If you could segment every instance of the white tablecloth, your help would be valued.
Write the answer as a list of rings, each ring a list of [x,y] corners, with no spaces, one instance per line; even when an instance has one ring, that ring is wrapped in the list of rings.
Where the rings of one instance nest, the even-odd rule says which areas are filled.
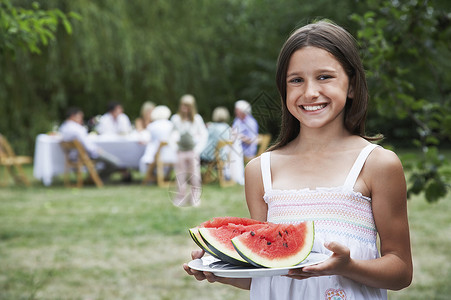
[[[39,134],[36,139],[33,174],[35,178],[42,180],[43,184],[47,186],[51,185],[53,177],[64,173],[65,163],[64,154],[59,144],[62,140],[61,136],[55,135]],[[140,159],[144,153],[146,146],[139,141],[143,140],[137,135],[125,136],[94,136],[90,136],[96,145],[120,159],[122,163],[122,167],[129,168],[138,169]]]

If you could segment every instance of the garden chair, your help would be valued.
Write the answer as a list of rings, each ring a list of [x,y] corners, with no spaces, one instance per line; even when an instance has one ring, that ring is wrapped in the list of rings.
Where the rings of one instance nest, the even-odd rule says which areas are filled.
[[[226,187],[235,185],[235,181],[232,179],[227,177],[225,173],[225,166],[230,165],[230,155],[232,150],[233,141],[219,140],[215,148],[215,159],[212,161],[207,163],[206,171],[204,173],[203,178],[203,182],[207,184],[215,181],[215,173],[217,174],[217,178],[221,187]],[[221,155],[221,154],[226,147],[228,147],[227,156],[225,161]]]
[[[270,144],[272,136],[270,135],[272,134],[258,134],[257,141],[257,152],[256,156],[252,157],[244,157],[245,164],[246,163],[247,163],[252,159],[259,156],[267,150]]]
[[[72,141],[62,141],[60,144],[65,156],[65,164],[64,183],[66,187],[71,187],[70,179],[70,175],[71,171],[75,171],[77,178],[77,182],[76,186],[79,188],[83,187],[83,180],[85,169],[98,188],[103,187],[103,182],[98,173],[95,167],[95,161],[91,159],[82,144],[77,140]]]
[[[8,141],[4,136],[0,134],[0,166],[4,166],[3,178],[0,182],[5,186],[7,174],[8,172],[17,184],[23,184],[30,187],[30,183],[25,174],[22,168],[22,165],[32,163],[32,158],[29,156],[17,156],[10,145]]]
[[[267,150],[270,144],[272,136],[270,135],[272,134],[259,134],[258,137],[258,148],[257,155],[255,156],[259,156]]]
[[[171,185],[171,184],[175,184],[175,180],[171,178],[171,173],[175,166],[173,162],[164,162],[161,157],[162,150],[169,144],[165,141],[161,141],[157,151],[155,155],[154,163],[149,164],[146,174],[143,180],[142,184],[146,184],[150,182],[156,182],[159,187],[167,187]]]

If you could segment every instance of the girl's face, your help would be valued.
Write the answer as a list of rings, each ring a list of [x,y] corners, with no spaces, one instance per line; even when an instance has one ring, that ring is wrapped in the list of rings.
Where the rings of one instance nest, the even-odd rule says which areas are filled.
[[[286,100],[287,108],[294,117],[300,121],[302,127],[321,128],[327,125],[340,126],[344,127],[344,110],[347,97],[353,98],[353,91],[349,83],[349,79],[343,68],[336,58],[327,51],[316,47],[309,46],[300,49],[293,53],[290,59],[287,72],[287,96]]]

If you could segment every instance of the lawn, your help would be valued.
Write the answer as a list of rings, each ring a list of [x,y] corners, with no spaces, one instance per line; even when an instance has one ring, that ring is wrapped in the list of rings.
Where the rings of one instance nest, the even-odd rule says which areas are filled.
[[[244,189],[240,186],[222,189],[215,185],[204,186],[201,206],[182,208],[173,206],[169,197],[171,190],[150,186],[143,186],[136,182],[130,185],[111,184],[101,189],[90,187],[79,189],[64,188],[58,181],[53,187],[44,187],[36,182],[30,189],[12,186],[0,188],[0,299],[174,299],[208,299],[235,300],[248,299],[248,292],[217,284],[200,283],[185,274],[181,267],[183,263],[190,260],[190,251],[196,248],[186,229],[214,216],[248,216],[244,200]],[[390,299],[447,299],[451,293],[451,251],[451,195],[435,204],[428,204],[420,196],[409,201],[409,214],[415,270],[413,284],[405,290],[389,293]]]

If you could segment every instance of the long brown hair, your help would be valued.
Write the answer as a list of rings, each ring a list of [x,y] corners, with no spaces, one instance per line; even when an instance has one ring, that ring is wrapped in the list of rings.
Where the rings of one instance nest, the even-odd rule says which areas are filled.
[[[381,138],[380,136],[374,137],[369,137],[365,136],[365,122],[369,97],[367,84],[363,66],[359,54],[355,40],[351,34],[341,27],[329,21],[322,20],[318,22],[306,25],[294,31],[286,41],[283,46],[278,57],[276,77],[276,83],[281,97],[282,117],[281,129],[276,142],[269,150],[277,149],[284,146],[297,137],[300,131],[300,123],[288,110],[286,102],[286,81],[287,71],[291,56],[298,50],[304,47],[309,46],[317,47],[325,50],[332,54],[339,62],[344,69],[354,90],[354,97],[346,100],[344,123],[346,129],[353,134],[361,136],[369,140],[377,140]]]

